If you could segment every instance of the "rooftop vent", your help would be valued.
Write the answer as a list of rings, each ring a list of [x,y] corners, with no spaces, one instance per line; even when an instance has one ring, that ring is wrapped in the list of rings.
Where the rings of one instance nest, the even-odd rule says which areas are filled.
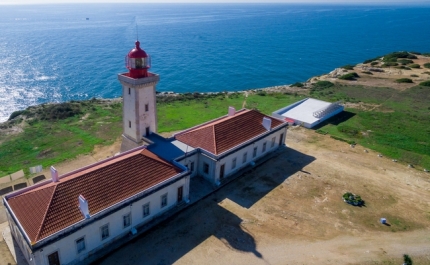
[[[270,118],[264,117],[262,123],[263,127],[268,131],[272,130],[271,129],[271,122],[272,120]]]
[[[58,172],[53,166],[50,167],[52,182],[57,182],[59,181]]]
[[[228,109],[228,116],[234,116],[236,111],[235,108],[230,106]]]
[[[85,219],[89,219],[90,218],[88,204],[87,200],[85,199],[83,195],[79,195],[78,199],[79,201],[79,208]]]

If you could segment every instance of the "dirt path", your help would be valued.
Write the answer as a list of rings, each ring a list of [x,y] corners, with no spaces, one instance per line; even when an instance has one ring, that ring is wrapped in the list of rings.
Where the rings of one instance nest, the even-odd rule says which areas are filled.
[[[406,253],[412,257],[415,264],[430,264],[430,175],[393,162],[385,158],[380,158],[372,151],[366,152],[359,146],[352,148],[346,144],[301,128],[289,130],[287,141],[288,148],[277,157],[223,188],[215,194],[193,206],[166,223],[140,237],[102,260],[100,264],[210,264],[215,261],[219,264],[401,264],[402,255]],[[361,195],[366,202],[366,207],[355,207],[345,204],[340,198],[347,190]],[[381,225],[378,221],[382,217],[386,217],[391,226]]]

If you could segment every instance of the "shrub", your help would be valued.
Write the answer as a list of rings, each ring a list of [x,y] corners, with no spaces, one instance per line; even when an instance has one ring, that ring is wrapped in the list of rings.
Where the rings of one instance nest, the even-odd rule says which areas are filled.
[[[430,68],[430,63],[425,63],[423,66],[426,68]]]
[[[353,70],[355,65],[346,65],[344,66],[340,67],[347,70]]]
[[[421,55],[421,53],[420,52],[410,51],[409,53],[416,55]]]
[[[369,71],[363,71],[362,73],[370,75],[373,75],[373,73]]]
[[[314,85],[313,83],[313,88],[318,89],[323,89],[328,88],[334,86],[334,84],[332,82],[328,81],[317,81]]]
[[[371,62],[371,66],[374,66],[379,64],[379,62],[373,61],[375,62]]]
[[[364,202],[359,195],[356,195],[350,192],[347,192],[342,196],[345,202],[352,205],[357,206],[365,205],[364,204]]]
[[[357,73],[353,72],[351,73],[350,73],[340,76],[339,79],[346,80],[357,80],[355,79],[360,77],[359,76]]]
[[[426,71],[427,72],[423,72],[423,74],[427,74],[430,75],[430,72]]]
[[[409,76],[413,77],[420,77],[418,75],[412,74],[412,75]]]
[[[407,265],[413,265],[413,262],[409,255],[405,254],[403,255],[404,263],[402,264]]]
[[[398,66],[398,63],[396,62],[386,62],[381,66],[384,67]]]
[[[403,65],[411,64],[415,62],[409,59],[401,59],[397,61],[399,62],[399,63]]]
[[[409,65],[408,66],[408,67],[417,69],[421,67],[420,66],[419,64],[411,64]]]
[[[400,83],[413,83],[413,81],[411,79],[407,78],[402,78],[395,80],[395,82]]]
[[[257,92],[257,95],[262,96],[266,96],[267,95],[266,91],[261,90]]]
[[[339,132],[343,133],[351,137],[355,137],[360,135],[360,130],[351,126],[345,125],[339,125],[337,128]]]
[[[421,82],[419,85],[421,86],[425,86],[430,87],[430,80],[426,80],[428,81]]]
[[[396,62],[398,58],[416,59],[418,58],[414,55],[407,52],[395,52],[385,55],[383,61],[386,62]]]
[[[305,85],[301,84],[303,83],[297,82],[289,86],[292,87],[302,87]]]
[[[10,116],[8,119],[9,121],[20,115],[25,113],[25,110],[22,110],[18,111],[14,111]]]

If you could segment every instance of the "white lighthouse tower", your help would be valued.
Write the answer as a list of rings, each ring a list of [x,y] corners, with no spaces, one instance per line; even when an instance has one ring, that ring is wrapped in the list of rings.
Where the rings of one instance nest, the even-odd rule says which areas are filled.
[[[147,137],[153,132],[157,132],[156,94],[156,85],[159,80],[159,75],[148,72],[150,65],[150,57],[145,51],[140,48],[140,42],[136,40],[135,47],[125,56],[125,63],[129,73],[118,74],[118,79],[122,85],[123,107],[123,130],[121,152],[123,152],[142,145],[142,137]]]

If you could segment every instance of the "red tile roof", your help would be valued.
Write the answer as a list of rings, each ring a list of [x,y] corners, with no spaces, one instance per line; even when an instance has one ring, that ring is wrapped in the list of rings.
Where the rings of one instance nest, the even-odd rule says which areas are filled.
[[[75,172],[60,178],[59,182],[51,182],[17,195],[8,198],[7,202],[24,229],[32,243],[36,242],[84,219],[79,209],[78,196],[83,195],[88,201],[90,215],[93,215],[121,201],[149,188],[182,172],[182,170],[163,160],[146,149],[139,149],[96,164],[80,171]]]
[[[286,123],[279,120],[261,113],[255,110],[243,110],[238,112],[233,116],[229,116],[204,124],[179,133],[175,135],[176,139],[194,148],[198,148],[198,147],[217,155],[264,133],[268,131],[262,125],[264,117],[271,119],[271,129],[272,129]]]

